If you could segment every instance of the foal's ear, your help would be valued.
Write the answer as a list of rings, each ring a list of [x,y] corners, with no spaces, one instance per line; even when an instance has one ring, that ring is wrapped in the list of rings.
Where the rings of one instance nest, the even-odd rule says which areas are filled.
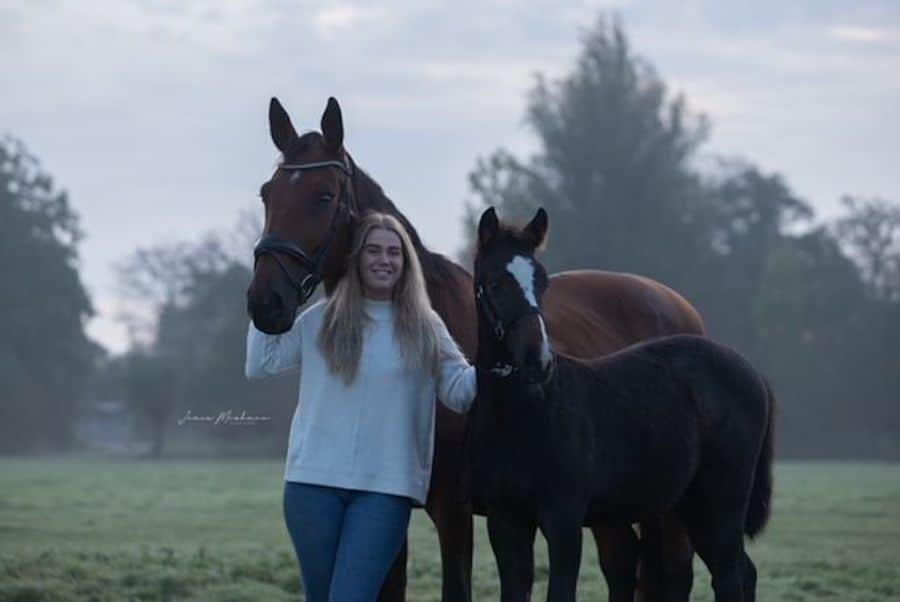
[[[543,208],[539,208],[534,218],[527,224],[523,230],[525,234],[532,243],[536,249],[543,244],[548,228],[548,215]]]
[[[482,215],[479,222],[478,231],[478,244],[479,248],[483,247],[492,239],[499,229],[499,220],[496,214],[494,207],[489,207]]]
[[[275,146],[284,154],[286,154],[291,142],[297,135],[295,130],[287,113],[279,101],[275,96],[270,99],[269,116],[270,133]]]
[[[321,119],[321,129],[325,142],[326,147],[329,151],[336,152],[340,150],[343,142],[344,135],[341,110],[337,100],[333,97],[329,97],[326,108]]]

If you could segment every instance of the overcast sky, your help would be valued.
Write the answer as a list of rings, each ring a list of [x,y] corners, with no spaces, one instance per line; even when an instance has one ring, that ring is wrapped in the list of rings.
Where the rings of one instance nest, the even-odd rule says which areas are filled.
[[[81,247],[82,274],[99,314],[88,327],[91,335],[115,352],[126,347],[125,331],[113,319],[117,304],[112,265],[139,246],[194,239],[209,230],[232,228],[242,208],[257,208],[256,193],[277,159],[266,126],[268,98],[279,96],[298,129],[316,129],[328,95],[337,96],[343,108],[346,146],[358,163],[379,181],[432,247],[451,254],[461,245],[460,215],[468,194],[466,176],[477,158],[501,145],[524,155],[535,143],[522,121],[526,95],[538,71],[552,78],[568,72],[579,49],[579,35],[603,11],[617,11],[635,50],[651,62],[674,91],[684,92],[692,109],[709,115],[714,129],[703,153],[739,156],[784,175],[792,188],[826,218],[836,213],[844,193],[900,199],[900,5],[896,0],[723,2],[719,1],[488,1],[286,2],[263,0],[73,2],[48,0],[0,1],[0,131],[20,137],[70,196],[87,236]]]

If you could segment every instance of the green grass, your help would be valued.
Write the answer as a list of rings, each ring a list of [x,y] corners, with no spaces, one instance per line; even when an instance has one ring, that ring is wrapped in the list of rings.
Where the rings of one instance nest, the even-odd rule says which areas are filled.
[[[137,462],[88,459],[0,459],[0,600],[33,601],[80,600],[205,600],[244,601],[300,599],[299,574],[281,518],[281,462]],[[832,600],[865,601],[900,600],[900,465],[825,463],[790,463],[777,466],[775,510],[767,532],[748,548],[759,569],[759,599],[793,601]],[[412,521],[409,599],[415,602],[440,599],[440,570],[436,534],[424,513],[416,512]],[[475,600],[497,600],[499,586],[482,519],[476,521]],[[579,590],[581,600],[604,600],[606,591],[591,540],[586,538]],[[697,560],[693,600],[712,600],[708,574]],[[543,600],[546,588],[546,548],[539,536],[536,600]]]

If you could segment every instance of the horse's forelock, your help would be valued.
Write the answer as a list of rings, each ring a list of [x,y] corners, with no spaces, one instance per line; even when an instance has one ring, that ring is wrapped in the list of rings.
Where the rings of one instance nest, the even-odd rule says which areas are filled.
[[[287,161],[294,160],[306,154],[319,143],[321,143],[323,139],[322,135],[318,132],[314,131],[309,131],[295,138],[291,141],[287,152],[283,159]]]

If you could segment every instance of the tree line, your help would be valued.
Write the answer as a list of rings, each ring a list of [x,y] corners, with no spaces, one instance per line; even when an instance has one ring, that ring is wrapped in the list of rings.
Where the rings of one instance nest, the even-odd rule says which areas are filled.
[[[539,76],[529,96],[525,121],[538,140],[538,152],[523,159],[502,148],[479,160],[470,175],[471,190],[464,230],[470,241],[461,258],[470,260],[475,221],[486,206],[496,206],[504,217],[527,220],[539,205],[551,216],[551,237],[543,260],[551,271],[586,267],[631,272],[655,278],[684,294],[701,311],[711,336],[744,352],[770,377],[780,401],[780,453],[790,456],[900,455],[900,270],[900,206],[885,200],[845,196],[842,217],[820,224],[811,205],[796,195],[781,175],[764,171],[745,160],[700,155],[709,133],[709,120],[690,111],[684,96],[672,96],[652,66],[633,51],[619,23],[602,19],[586,34],[574,69],[555,82]]]
[[[538,141],[538,152],[522,158],[503,148],[477,160],[471,174],[460,260],[469,265],[476,220],[485,206],[495,205],[503,218],[524,221],[541,205],[551,214],[551,235],[543,260],[550,271],[589,268],[631,272],[655,278],[681,292],[701,311],[711,336],[746,353],[771,380],[780,401],[778,453],[783,457],[900,457],[900,353],[900,206],[888,200],[847,195],[840,217],[823,223],[779,173],[767,173],[747,160],[710,156],[702,151],[712,124],[690,108],[684,96],[671,94],[653,66],[633,51],[620,24],[603,18],[583,36],[580,54],[569,72],[557,81],[539,76],[529,94],[525,119]],[[5,275],[0,356],[0,452],[71,448],[72,425],[85,403],[102,397],[129,401],[155,455],[162,453],[180,415],[236,410],[272,418],[251,428],[192,428],[191,436],[235,452],[281,453],[296,399],[295,377],[250,384],[243,379],[244,340],[247,323],[243,294],[251,275],[252,243],[260,228],[258,215],[243,215],[232,233],[212,233],[195,241],[138,249],[118,264],[121,293],[153,308],[150,315],[135,313],[123,317],[135,337],[130,352],[112,358],[83,334],[93,308],[78,275],[77,246],[81,238],[76,211],[21,143],[8,137],[0,147],[0,260]]]

